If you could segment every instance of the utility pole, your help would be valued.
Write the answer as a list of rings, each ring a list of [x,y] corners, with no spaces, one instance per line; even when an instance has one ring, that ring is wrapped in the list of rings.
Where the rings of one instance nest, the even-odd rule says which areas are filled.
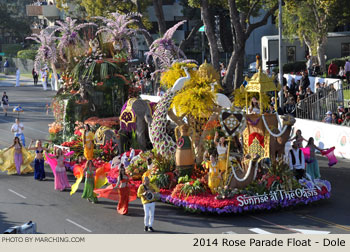
[[[279,105],[283,110],[283,73],[282,54],[282,15],[282,1],[284,0],[279,0],[279,39],[279,78],[281,86],[281,89],[279,97]]]

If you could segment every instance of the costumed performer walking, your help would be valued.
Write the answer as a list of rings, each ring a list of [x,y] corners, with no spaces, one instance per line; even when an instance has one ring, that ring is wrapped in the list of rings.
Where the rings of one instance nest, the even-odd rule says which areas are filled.
[[[32,140],[29,146],[28,150],[35,150],[34,169],[34,179],[40,181],[45,180],[46,174],[45,175],[44,164],[44,160],[43,151],[49,152],[47,151],[50,151],[46,148],[42,147],[42,143],[41,140],[37,140],[36,142],[36,146],[35,147],[31,147],[31,146],[34,141],[35,140]]]
[[[94,192],[94,181],[96,169],[93,164],[92,160],[88,160],[86,163],[86,165],[83,171],[85,174],[85,181],[83,193],[81,197],[87,199],[88,201],[93,203],[97,203],[97,198],[95,193]]]
[[[147,231],[154,232],[153,225],[154,220],[155,204],[156,198],[155,200],[154,193],[158,193],[159,191],[158,187],[155,185],[150,183],[150,181],[149,177],[145,177],[143,182],[139,187],[137,192],[137,196],[140,198],[143,205],[144,213],[145,214],[144,221],[144,231],[147,232]]]
[[[310,149],[310,154],[309,158],[306,158],[305,156],[306,166],[306,173],[309,174],[312,180],[317,179],[318,179],[321,177],[318,163],[315,153],[315,151],[316,149],[321,152],[327,150],[325,149],[321,149],[317,147],[314,143],[314,138],[312,137],[310,137],[306,146],[305,149],[308,148]]]
[[[30,165],[34,158],[24,147],[23,148],[18,137],[16,137],[15,136],[13,145],[12,145],[2,152],[0,153],[0,157],[3,161],[4,162],[0,165],[0,169],[3,171],[7,171],[8,175],[17,174],[23,174],[31,172],[33,172],[33,168]]]
[[[64,162],[65,161],[65,157],[67,157],[73,154],[74,152],[72,151],[65,154],[64,155],[62,149],[58,149],[57,151],[57,155],[48,154],[46,155],[47,159],[47,161],[49,164],[54,174],[55,181],[54,186],[55,190],[58,190],[63,191],[67,189],[71,188],[71,185],[69,183]]]
[[[101,197],[106,198],[118,201],[117,211],[119,214],[126,215],[128,212],[128,205],[130,201],[133,201],[137,199],[137,194],[136,187],[132,184],[129,183],[129,178],[126,174],[125,172],[125,168],[123,164],[120,164],[118,178],[115,187],[112,185],[104,189],[95,189],[94,191],[98,196],[96,197],[101,198]]]

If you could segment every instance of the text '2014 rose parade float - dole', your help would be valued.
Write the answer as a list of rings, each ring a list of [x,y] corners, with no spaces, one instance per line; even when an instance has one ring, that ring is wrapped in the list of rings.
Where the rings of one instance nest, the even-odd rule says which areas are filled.
[[[198,66],[194,60],[188,60],[172,39],[174,31],[186,21],[181,21],[152,43],[147,56],[158,67],[152,77],[158,79],[165,92],[157,103],[141,99],[139,95],[140,89],[134,84],[129,62],[135,49],[132,45],[135,35],[139,30],[136,23],[140,18],[139,14],[125,15],[114,13],[108,18],[95,16],[96,23],[75,24],[75,20],[68,18],[59,24],[53,33],[43,30],[41,35],[31,38],[40,43],[37,67],[44,63],[52,65],[55,71],[62,71],[61,86],[52,102],[52,106],[56,121],[50,125],[50,135],[55,149],[63,149],[61,156],[45,155],[53,171],[57,171],[56,166],[61,163],[73,172],[77,180],[71,187],[71,194],[75,193],[85,176],[83,197],[94,203],[101,197],[119,201],[117,209],[119,213],[126,215],[129,201],[135,200],[137,189],[146,175],[161,191],[151,196],[161,201],[193,212],[228,213],[239,213],[256,210],[267,210],[311,203],[330,197],[331,186],[328,181],[306,174],[301,178],[296,179],[284,152],[286,142],[290,140],[294,118],[289,115],[279,116],[273,113],[266,113],[270,96],[275,95],[280,88],[273,80],[259,70],[245,85],[234,91],[232,99],[221,93],[220,74],[207,62]],[[297,157],[292,161],[303,163]],[[1,152],[2,159],[6,159],[5,154]],[[8,170],[14,170],[8,163]]]

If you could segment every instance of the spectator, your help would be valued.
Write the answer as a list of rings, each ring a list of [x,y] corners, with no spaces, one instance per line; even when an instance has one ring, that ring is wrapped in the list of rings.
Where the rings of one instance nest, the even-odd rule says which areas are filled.
[[[341,125],[343,126],[347,126],[350,127],[350,112],[347,112],[345,118],[345,119],[342,123]]]
[[[318,81],[316,84],[316,88],[317,98],[320,99],[324,97],[326,95],[324,94],[325,90],[324,89]]]
[[[338,73],[338,66],[333,62],[335,61],[331,61],[331,64],[329,65],[328,72],[328,76],[331,78],[336,78],[336,77]]]
[[[1,103],[4,113],[4,115],[7,116],[7,110],[9,107],[9,99],[6,93],[7,92],[3,92],[2,101],[1,100],[2,105]]]
[[[20,72],[19,68],[16,68],[16,85],[14,86],[19,87],[20,85]]]
[[[293,79],[292,77],[291,82],[289,89],[289,92],[295,97],[296,97],[296,93],[298,89],[298,87],[296,83],[294,77]]]
[[[160,87],[159,87],[157,92],[157,96],[163,96],[164,92],[162,91]]]
[[[350,63],[349,59],[347,59],[344,67],[345,75],[346,75],[346,79],[348,84],[350,83]]]
[[[312,75],[313,67],[312,57],[309,55],[307,55],[307,59],[306,66],[308,73],[309,77],[310,76]]]
[[[226,69],[223,63],[220,63],[220,74],[223,79],[226,73]]]
[[[338,120],[338,124],[340,125],[344,122],[346,118],[345,113],[342,113],[339,119]]]
[[[35,87],[36,86],[38,82],[38,75],[37,70],[36,72],[34,68],[33,67],[32,74],[34,82]]]
[[[345,72],[343,67],[341,65],[339,71],[339,72],[337,77],[341,79],[342,81],[345,77]]]
[[[294,98],[292,94],[289,94],[289,98],[288,96],[287,101],[285,104],[285,112],[286,114],[290,114],[294,116],[294,117],[296,116],[295,112],[296,108],[296,103]]]
[[[335,113],[332,113],[332,122],[330,123],[334,124],[338,124],[338,117],[337,113],[333,112]]]
[[[297,94],[299,101],[303,100],[305,98],[305,94],[302,88],[302,86],[299,86],[299,92],[297,92]]]
[[[274,106],[275,105],[270,104],[269,106],[269,110],[267,112],[271,114],[274,114],[276,112]]]
[[[306,90],[310,85],[310,83],[308,75],[304,72],[302,73],[301,86],[304,94],[306,91]]]
[[[326,116],[323,120],[323,122],[328,123],[332,123],[332,112],[330,111],[329,110],[326,114]]]
[[[9,74],[9,69],[10,65],[8,60],[6,57],[4,64],[4,74],[7,75]]]
[[[341,117],[342,115],[343,113],[344,115],[344,107],[342,106],[338,106],[337,109],[338,116]]]
[[[309,86],[306,90],[305,97],[306,98],[314,94],[311,90],[311,89]]]

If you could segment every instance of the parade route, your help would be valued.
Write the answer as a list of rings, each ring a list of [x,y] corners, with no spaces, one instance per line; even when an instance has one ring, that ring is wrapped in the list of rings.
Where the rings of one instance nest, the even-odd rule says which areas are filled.
[[[124,216],[117,213],[116,208],[117,203],[109,200],[103,199],[96,204],[92,204],[81,198],[83,182],[74,196],[70,196],[68,191],[60,192],[54,190],[53,175],[51,169],[46,165],[47,181],[35,181],[32,174],[19,176],[15,175],[9,176],[4,173],[0,173],[0,233],[12,226],[20,225],[31,220],[37,223],[38,232],[46,234],[82,234],[143,234],[143,208],[139,199],[130,203],[128,215]],[[154,228],[158,234],[261,234],[290,234],[294,233],[311,234],[350,234],[350,208],[348,184],[350,180],[350,162],[342,160],[333,168],[328,168],[325,158],[319,158],[322,178],[329,180],[332,185],[332,195],[330,199],[310,205],[266,212],[250,213],[239,215],[225,215],[195,214],[187,213],[182,209],[162,203],[157,203],[156,207]],[[48,124],[53,122],[52,112],[46,115],[46,106],[54,95],[53,91],[43,91],[41,86],[26,85],[16,88],[12,86],[3,86],[0,79],[0,92],[6,91],[10,100],[11,112],[5,117],[2,111],[0,111],[0,149],[5,148],[11,145],[13,140],[13,134],[9,131],[17,115],[12,110],[13,106],[21,105],[25,111],[19,115],[25,127],[24,132],[27,144],[33,139],[46,139],[48,135]],[[73,184],[75,179],[72,173],[68,173],[69,182]]]

